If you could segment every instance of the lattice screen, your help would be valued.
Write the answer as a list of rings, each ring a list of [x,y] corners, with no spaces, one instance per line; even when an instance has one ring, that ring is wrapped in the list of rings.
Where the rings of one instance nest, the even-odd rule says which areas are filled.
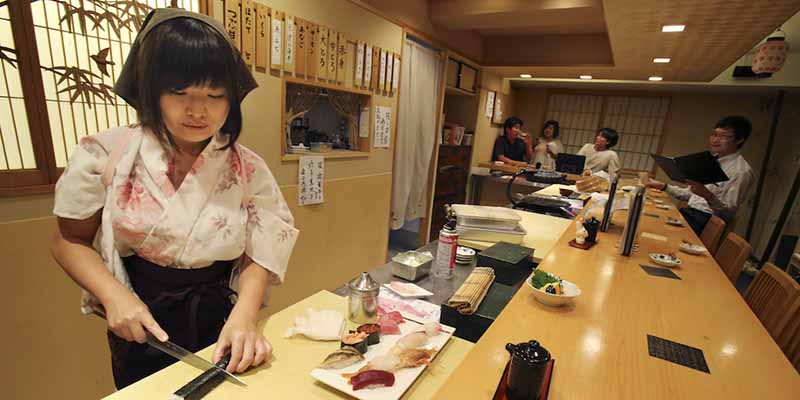
[[[588,95],[556,94],[550,96],[545,119],[555,119],[561,124],[561,139],[565,146],[565,152],[576,153],[584,143],[593,143],[595,131],[601,127],[612,127],[620,133],[620,139],[614,149],[619,155],[623,169],[652,171],[654,165],[649,153],[657,153],[669,104],[669,97],[592,96]]]
[[[170,0],[125,1],[111,0],[41,0],[31,3],[31,7],[54,151],[57,166],[63,167],[80,138],[115,126],[125,125],[136,121],[135,111],[111,91],[140,25],[147,13],[154,7],[166,7],[170,5]],[[178,6],[193,11],[199,11],[198,0],[178,0]]]
[[[30,133],[25,108],[23,95],[16,60],[16,45],[13,38],[11,24],[7,7],[0,7],[0,74],[0,117],[0,159],[0,170],[8,170],[28,168],[36,168]]]

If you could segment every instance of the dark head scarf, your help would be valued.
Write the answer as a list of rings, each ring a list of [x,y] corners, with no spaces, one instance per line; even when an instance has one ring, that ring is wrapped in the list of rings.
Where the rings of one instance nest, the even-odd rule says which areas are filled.
[[[235,50],[235,45],[220,22],[208,16],[176,8],[159,8],[150,12],[146,18],[131,48],[119,77],[114,87],[114,92],[121,97],[134,108],[138,108],[136,73],[138,60],[141,44],[148,33],[155,27],[164,22],[177,18],[191,18],[203,22],[217,31],[221,36],[225,38],[231,49]],[[240,75],[238,91],[238,98],[243,99],[252,90],[258,86],[250,71],[244,63],[240,60],[238,74]],[[236,50],[232,54],[239,54]]]

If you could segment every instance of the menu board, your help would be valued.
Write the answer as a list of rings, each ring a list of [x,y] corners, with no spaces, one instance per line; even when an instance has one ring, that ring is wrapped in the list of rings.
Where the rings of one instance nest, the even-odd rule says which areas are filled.
[[[282,68],[283,52],[283,22],[284,16],[283,12],[275,11],[272,16],[271,23],[271,53],[270,58],[271,68],[280,70]]]
[[[268,60],[268,56],[267,49],[269,41],[270,24],[269,7],[266,6],[258,2],[255,2],[256,10],[256,30],[255,53],[255,64],[257,68],[267,68]]]
[[[329,30],[328,47],[328,55],[329,59],[328,64],[328,79],[332,82],[336,82],[338,61],[337,59],[338,49],[338,33],[332,29]]]
[[[286,15],[285,20],[285,35],[284,58],[284,71],[291,73],[294,71],[295,65],[295,31],[296,29],[294,16]]]
[[[373,147],[378,148],[388,148],[390,144],[391,130],[391,107],[378,106],[376,107],[375,120],[375,125]]]
[[[307,34],[307,23],[303,19],[295,18],[296,29],[295,48],[295,71],[296,75],[305,76],[306,62],[306,43],[308,35]]]
[[[385,84],[386,71],[387,63],[387,54],[385,50],[380,50],[380,61],[378,73],[379,77],[378,82],[376,89],[377,92],[382,92],[384,88]]]
[[[308,21],[307,24],[307,34],[308,36],[306,41],[307,45],[306,77],[309,79],[315,79],[317,74],[318,54],[318,26],[312,22]]]
[[[328,76],[328,30],[326,27],[320,26],[318,33],[318,52],[319,56],[317,65],[318,67],[318,78],[321,80],[327,80]]]
[[[299,161],[298,182],[299,182],[298,201],[300,206],[323,203],[324,161],[324,157],[320,156],[302,156]]]
[[[394,94],[398,90],[399,86],[399,81],[401,69],[401,63],[399,55],[395,54],[393,56],[394,60],[393,65],[392,81],[391,86],[391,93]]]
[[[240,32],[241,28],[240,25],[241,21],[240,8],[240,0],[229,0],[224,3],[225,11],[224,24],[226,31],[237,49],[241,49],[241,37]]]
[[[364,76],[362,86],[362,88],[368,89],[371,86],[373,58],[373,48],[370,44],[366,44],[365,49]]]
[[[364,48],[365,46],[363,42],[357,40],[356,45],[354,68],[354,79],[353,83],[354,87],[359,88],[362,86],[364,77]]]
[[[373,52],[372,56],[373,60],[372,67],[372,78],[369,83],[369,90],[376,90],[378,86],[379,81],[379,73],[380,59],[381,49],[377,47],[373,47]]]
[[[337,76],[336,80],[338,84],[343,84],[345,79],[346,66],[347,44],[347,40],[345,34],[341,33],[338,33],[338,40],[337,63]]]
[[[241,9],[242,17],[241,21],[242,25],[241,36],[242,44],[241,51],[241,55],[246,65],[251,66],[254,64],[255,60],[254,47],[256,20],[256,14],[253,0],[242,0],[241,5]]]

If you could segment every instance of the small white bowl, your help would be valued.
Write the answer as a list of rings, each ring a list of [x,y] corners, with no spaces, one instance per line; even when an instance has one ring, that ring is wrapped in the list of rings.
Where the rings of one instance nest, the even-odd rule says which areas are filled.
[[[649,256],[652,261],[657,264],[663,266],[671,268],[677,267],[681,265],[681,260],[676,257],[674,258],[666,254],[660,253],[650,253]]]
[[[467,247],[459,246],[457,249],[457,256],[463,257],[466,258],[475,256],[476,252],[475,250]]]
[[[704,246],[698,245],[689,244],[682,242],[679,246],[680,250],[686,253],[696,255],[702,255],[706,254],[707,250]]]
[[[562,284],[564,292],[565,293],[560,295],[552,294],[546,292],[535,288],[531,283],[530,277],[526,281],[528,285],[533,290],[536,300],[545,305],[552,306],[561,306],[569,303],[581,294],[581,289],[575,284],[565,280],[562,280]]]

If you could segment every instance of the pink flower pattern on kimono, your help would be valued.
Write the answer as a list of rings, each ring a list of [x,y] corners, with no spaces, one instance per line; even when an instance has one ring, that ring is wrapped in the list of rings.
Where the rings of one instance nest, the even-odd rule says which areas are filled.
[[[93,156],[98,159],[107,156],[106,152],[100,144],[94,137],[90,136],[85,136],[79,140],[79,146],[85,151]]]
[[[125,244],[129,247],[134,248],[138,247],[142,243],[146,237],[146,232],[149,231],[149,226],[146,226],[139,218],[132,218],[126,214],[117,218],[115,218],[112,225],[115,239],[117,241]]]
[[[172,235],[165,232],[160,232],[157,227],[152,233],[148,241],[140,246],[137,252],[139,256],[162,266],[169,266],[178,267],[173,265],[175,261],[172,257],[164,253],[168,245],[175,242],[176,238]]]
[[[239,184],[246,179],[247,184],[251,183],[255,172],[255,164],[253,161],[253,155],[246,152],[242,151],[242,147],[237,145],[229,154],[227,161],[229,169],[221,179],[218,184],[215,193],[218,194],[227,191],[232,187]]]

